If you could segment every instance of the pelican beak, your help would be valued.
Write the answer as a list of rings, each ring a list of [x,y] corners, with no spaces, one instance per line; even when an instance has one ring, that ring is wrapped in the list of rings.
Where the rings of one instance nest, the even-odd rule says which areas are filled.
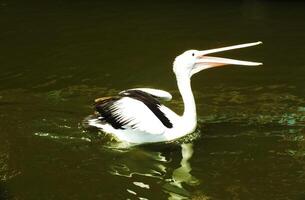
[[[222,66],[227,65],[234,65],[253,66],[257,66],[262,65],[262,63],[256,62],[244,61],[217,57],[207,56],[209,54],[226,51],[236,49],[254,46],[261,44],[263,43],[259,41],[260,42],[249,43],[231,46],[213,49],[200,51],[199,52],[196,58],[197,60],[192,71],[192,75],[202,70],[209,68]]]

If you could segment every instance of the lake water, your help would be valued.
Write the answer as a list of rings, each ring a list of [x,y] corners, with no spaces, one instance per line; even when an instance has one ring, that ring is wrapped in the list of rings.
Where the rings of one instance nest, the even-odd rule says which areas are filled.
[[[257,0],[223,1],[153,1],[71,1],[67,0],[41,1],[16,1],[0,0],[0,199],[181,199],[305,199],[305,41],[305,1],[261,1]],[[82,128],[82,120],[91,113],[93,100],[98,97],[117,94],[121,90],[137,87],[151,87],[166,90],[173,94],[173,100],[165,104],[180,114],[184,110],[172,70],[172,62],[177,55],[188,49],[206,49],[257,41],[262,40],[264,45],[220,54],[222,56],[245,60],[264,62],[262,67],[246,67],[232,66],[207,70],[193,77],[192,84],[198,111],[198,127],[195,133],[175,142],[126,148],[109,136],[92,130]]]

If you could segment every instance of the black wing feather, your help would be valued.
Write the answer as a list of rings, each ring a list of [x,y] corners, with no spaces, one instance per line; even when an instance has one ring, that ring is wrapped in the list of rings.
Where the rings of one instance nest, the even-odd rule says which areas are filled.
[[[127,120],[122,120],[120,116],[113,114],[118,110],[116,109],[119,109],[114,106],[115,102],[119,100],[124,97],[129,97],[137,100],[140,101],[146,105],[156,116],[162,123],[165,127],[170,128],[174,127],[173,126],[171,122],[159,108],[161,104],[160,103],[154,96],[140,90],[130,90],[120,94],[119,96],[106,98],[97,99],[95,103],[95,110],[101,115],[102,119],[100,120],[105,121],[113,126],[114,128],[119,129],[124,129],[123,125],[124,126],[131,122],[132,120],[133,119]]]
[[[114,108],[114,103],[120,99],[122,97],[111,97],[106,99],[100,100],[95,102],[95,110],[100,114],[102,118],[101,119],[102,121],[106,121],[108,123],[113,127],[116,129],[124,129],[123,126],[127,124],[128,124],[129,121],[124,121],[120,120],[119,116],[117,116],[113,114],[116,110],[115,106]]]
[[[160,104],[161,105],[159,101],[152,95],[140,90],[129,90],[131,91],[124,92],[122,95],[133,98],[142,102],[151,110],[162,123],[162,124],[168,128],[172,128],[173,126],[171,122],[159,108]]]

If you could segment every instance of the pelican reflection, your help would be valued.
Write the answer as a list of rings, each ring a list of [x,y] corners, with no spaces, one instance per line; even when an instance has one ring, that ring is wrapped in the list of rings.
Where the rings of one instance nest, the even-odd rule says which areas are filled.
[[[199,182],[191,173],[192,169],[190,161],[194,152],[192,143],[182,143],[184,144],[175,145],[151,146],[137,147],[126,152],[120,154],[116,157],[115,162],[110,165],[110,172],[112,175],[125,177],[128,181],[126,190],[131,196],[144,199],[155,195],[151,189],[153,188],[164,191],[162,195],[166,196],[170,199],[186,199],[190,197],[190,192],[185,189],[183,185],[187,185],[194,186],[199,184]]]

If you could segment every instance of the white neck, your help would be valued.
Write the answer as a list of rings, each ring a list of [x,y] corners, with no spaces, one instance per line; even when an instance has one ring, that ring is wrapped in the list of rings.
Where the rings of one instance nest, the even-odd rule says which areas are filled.
[[[182,97],[184,105],[184,111],[182,117],[182,122],[187,129],[191,129],[188,131],[192,131],[195,129],[197,122],[196,107],[194,97],[192,92],[191,85],[190,77],[188,76],[176,76],[178,87]]]

